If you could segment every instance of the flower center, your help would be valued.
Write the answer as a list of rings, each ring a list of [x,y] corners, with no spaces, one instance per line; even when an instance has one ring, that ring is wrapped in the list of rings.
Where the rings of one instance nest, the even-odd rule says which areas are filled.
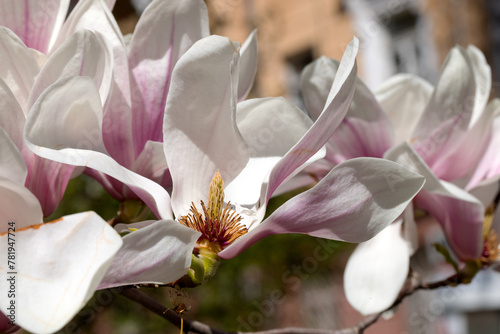
[[[234,241],[241,236],[247,233],[247,228],[239,223],[243,218],[232,209],[229,202],[224,206],[224,200],[223,181],[218,170],[211,182],[209,190],[208,205],[201,201],[202,212],[198,211],[194,203],[191,204],[189,214],[181,217],[178,221],[186,226],[202,233],[197,242],[199,247],[206,248],[217,254]]]

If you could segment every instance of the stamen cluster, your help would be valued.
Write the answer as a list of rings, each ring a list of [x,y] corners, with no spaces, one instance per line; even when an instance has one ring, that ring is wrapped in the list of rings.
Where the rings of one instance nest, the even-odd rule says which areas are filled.
[[[217,253],[219,252],[241,236],[248,232],[246,227],[239,223],[243,218],[232,209],[229,201],[223,209],[224,196],[223,187],[223,181],[218,171],[210,183],[208,207],[201,201],[202,212],[198,211],[194,203],[190,204],[190,214],[180,217],[179,222],[186,226],[202,233],[197,244],[212,248]]]

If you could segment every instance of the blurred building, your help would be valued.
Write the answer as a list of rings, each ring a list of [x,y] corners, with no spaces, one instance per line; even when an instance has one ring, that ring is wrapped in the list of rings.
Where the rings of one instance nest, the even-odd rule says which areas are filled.
[[[469,0],[253,0],[206,0],[210,15],[212,33],[228,36],[235,40],[243,42],[253,28],[258,28],[259,46],[259,67],[254,90],[254,96],[274,96],[285,95],[293,100],[297,99],[299,74],[302,68],[312,60],[322,55],[339,59],[354,34],[361,40],[361,48],[358,58],[359,72],[369,86],[375,87],[388,77],[399,72],[413,73],[434,82],[439,72],[439,68],[451,47],[457,44],[464,45],[475,44],[490,58],[491,42],[490,35],[492,11],[485,1]]]

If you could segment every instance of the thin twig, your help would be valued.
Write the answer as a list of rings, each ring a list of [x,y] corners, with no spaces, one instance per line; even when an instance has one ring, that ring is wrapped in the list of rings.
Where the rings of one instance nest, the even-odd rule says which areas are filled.
[[[452,285],[457,285],[463,282],[464,278],[460,274],[456,274],[444,280],[432,283],[421,283],[415,285],[410,277],[410,283],[405,290],[403,290],[393,304],[385,310],[381,312],[367,317],[353,327],[337,330],[333,330],[292,327],[262,331],[252,332],[254,334],[361,334],[369,327],[377,322],[383,314],[401,304],[404,299],[419,290],[430,290]],[[188,333],[209,334],[245,334],[241,332],[231,332],[213,328],[203,323],[186,319],[182,319],[177,313],[164,306],[138,289],[126,288],[118,292],[125,297],[142,305],[151,311],[162,317],[180,329],[183,320],[183,330]]]

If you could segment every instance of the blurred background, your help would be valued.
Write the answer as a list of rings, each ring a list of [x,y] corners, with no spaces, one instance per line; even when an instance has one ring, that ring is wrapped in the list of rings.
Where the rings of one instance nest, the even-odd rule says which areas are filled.
[[[450,49],[457,44],[464,46],[472,43],[484,52],[493,71],[492,95],[499,95],[497,87],[500,80],[500,2],[495,0],[228,0],[205,0],[209,12],[211,33],[226,36],[243,43],[251,31],[257,27],[259,55],[257,76],[250,97],[285,96],[301,107],[302,103],[299,91],[300,73],[307,64],[321,56],[339,59],[354,34],[362,41],[358,58],[359,74],[370,87],[374,88],[393,74],[403,72],[416,74],[434,83],[438,76],[440,67]],[[352,326],[364,318],[350,307],[345,298],[342,284],[343,268],[354,246],[297,235],[269,236],[233,260],[223,261],[214,279],[200,287],[189,291],[184,302],[192,307],[184,316],[226,330],[254,331],[289,326],[335,329]],[[429,292],[421,291],[408,298],[395,312],[368,329],[365,333],[407,333],[464,334],[469,333],[500,334],[500,275],[484,271],[468,286]],[[178,329],[142,307],[108,291],[100,291],[61,333],[179,333]],[[119,205],[104,192],[98,183],[85,175],[71,181],[62,204],[53,217],[92,209],[108,220],[115,216]],[[124,35],[132,32],[148,0],[117,0],[114,14]],[[161,289],[142,289],[164,305],[171,306],[172,291]],[[418,268],[420,260],[441,262],[440,256],[431,247],[414,258],[414,266]],[[443,241],[438,228],[429,225],[427,234],[421,236],[423,242],[431,243]],[[288,194],[272,200],[269,212],[293,194]]]

